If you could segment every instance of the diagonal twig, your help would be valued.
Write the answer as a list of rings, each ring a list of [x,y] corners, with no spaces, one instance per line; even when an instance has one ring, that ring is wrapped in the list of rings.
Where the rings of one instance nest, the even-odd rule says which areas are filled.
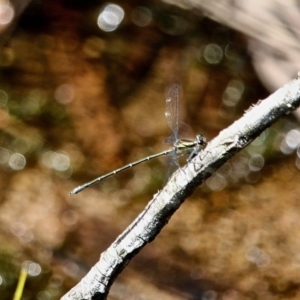
[[[167,223],[170,218],[188,196],[205,180],[231,157],[245,147],[279,118],[289,113],[300,105],[300,73],[298,78],[290,82],[264,100],[253,106],[238,120],[221,132],[218,136],[208,143],[207,147],[203,150],[190,162],[175,172],[169,180],[165,187],[155,195],[138,217],[132,223],[115,241],[106,251],[102,253],[99,260],[84,278],[73,288],[65,295],[60,299],[64,300],[101,299],[106,299],[110,287],[116,278],[129,262],[145,245],[153,240]]]

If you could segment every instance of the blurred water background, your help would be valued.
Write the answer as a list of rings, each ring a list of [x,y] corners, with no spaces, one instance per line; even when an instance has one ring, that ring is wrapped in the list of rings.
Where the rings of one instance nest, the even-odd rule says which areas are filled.
[[[180,120],[190,126],[184,132],[189,138],[200,132],[210,139],[241,116],[245,110],[296,75],[293,59],[285,62],[285,68],[275,69],[290,52],[295,59],[298,49],[283,47],[282,54],[267,34],[258,40],[254,33],[268,29],[272,26],[263,21],[257,29],[254,17],[247,28],[229,23],[242,11],[235,1],[225,1],[231,9],[225,23],[212,13],[214,22],[204,9],[189,1],[175,4],[157,1],[120,1],[116,2],[55,0],[51,1],[15,1],[1,0],[0,5],[0,231],[0,299],[12,299],[21,267],[24,263],[29,266],[29,274],[22,299],[57,300],[81,279],[115,238],[128,226],[165,182],[168,171],[163,158],[138,166],[70,198],[69,191],[78,185],[130,162],[165,149],[164,140],[171,133],[164,116],[166,91],[175,82],[181,84]],[[300,131],[298,117],[294,114],[281,119],[218,171],[187,200],[158,237],[134,258],[112,287],[109,299],[299,299],[300,227],[300,182]],[[290,18],[277,18],[276,24],[298,34],[299,30],[292,23],[298,8],[294,2],[276,1],[277,5],[292,6]],[[272,37],[275,41],[288,37],[273,25]],[[258,4],[254,1],[247,6],[249,17]],[[266,13],[270,13],[270,1],[262,1]],[[277,6],[277,11],[285,11]]]

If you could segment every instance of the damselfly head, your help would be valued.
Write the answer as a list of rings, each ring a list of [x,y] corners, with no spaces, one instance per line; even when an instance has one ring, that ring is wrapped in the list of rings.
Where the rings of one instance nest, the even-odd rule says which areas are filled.
[[[206,143],[206,139],[203,135],[199,134],[197,135],[196,136],[196,141],[198,144],[198,145],[202,146],[206,146],[207,142]]]

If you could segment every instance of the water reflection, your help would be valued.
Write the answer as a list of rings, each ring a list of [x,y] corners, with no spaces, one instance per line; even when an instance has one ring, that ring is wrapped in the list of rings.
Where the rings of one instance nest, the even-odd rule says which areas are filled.
[[[281,141],[280,146],[280,150],[283,154],[288,155],[294,152],[295,149],[288,144],[286,139],[285,138]]]
[[[203,56],[206,61],[210,64],[216,64],[220,63],[223,57],[223,51],[221,47],[219,45],[215,44],[208,44],[204,49]]]
[[[300,133],[299,129],[292,129],[287,133],[285,138],[285,142],[288,147],[292,149],[296,149],[299,146],[300,142]]]
[[[10,229],[11,233],[19,238],[21,242],[27,243],[31,242],[33,240],[34,236],[33,232],[28,228],[27,227],[24,223],[20,222],[15,222],[11,224]]]
[[[25,156],[19,153],[15,153],[11,155],[8,161],[8,164],[11,168],[12,169],[16,171],[22,170],[25,166],[26,164],[26,160]]]
[[[8,0],[7,3],[1,3],[0,6],[0,25],[5,25],[9,24],[12,20],[14,16],[14,10],[12,6],[10,4]]]
[[[52,298],[51,294],[47,291],[43,291],[39,292],[37,296],[37,300],[48,300]]]
[[[26,227],[24,223],[20,222],[16,222],[12,224],[11,223],[10,230],[13,235],[14,235],[19,237],[25,234],[26,230]]]
[[[70,161],[69,157],[66,153],[62,153],[50,151],[46,151],[42,156],[42,163],[45,167],[59,171],[66,171],[70,166]]]
[[[131,19],[134,24],[140,27],[143,27],[149,25],[152,19],[152,14],[151,10],[147,8],[142,6],[139,6],[133,9],[131,16]]]
[[[99,28],[106,32],[111,32],[117,29],[123,19],[125,14],[123,9],[118,5],[114,4],[107,4],[103,9],[99,15],[97,22]]]
[[[220,191],[225,188],[225,187],[227,184],[227,182],[225,178],[220,174],[218,173],[216,173],[206,181],[207,186],[213,191]]]
[[[257,247],[253,246],[248,249],[245,255],[246,259],[251,262],[252,262],[258,266],[259,267],[265,267],[269,264],[271,260],[269,255],[267,254],[261,249]]]
[[[258,182],[261,178],[261,172],[257,171],[258,172],[253,171],[255,172],[249,172],[249,173],[245,175],[245,181],[248,183],[253,184]]]
[[[67,104],[71,102],[73,100],[74,96],[74,89],[73,85],[67,84],[63,84],[59,86],[58,86],[55,91],[54,96],[57,101],[58,102],[62,104]]]
[[[76,277],[78,274],[80,270],[80,267],[74,262],[66,262],[63,267],[65,273],[72,277]]]
[[[240,80],[231,80],[228,85],[223,94],[222,101],[224,104],[231,107],[236,105],[241,99],[244,91],[244,83]]]
[[[51,278],[50,276],[49,283],[50,286],[60,287],[62,285],[63,281],[63,280],[62,276],[61,276],[57,274],[55,276],[54,274]]]
[[[265,160],[263,156],[258,154],[254,155],[252,155],[249,160],[248,165],[250,170],[256,172],[262,169],[265,163]]]
[[[22,267],[27,270],[28,275],[35,277],[36,276],[40,275],[42,270],[41,266],[37,263],[30,261],[26,261],[24,262]]]

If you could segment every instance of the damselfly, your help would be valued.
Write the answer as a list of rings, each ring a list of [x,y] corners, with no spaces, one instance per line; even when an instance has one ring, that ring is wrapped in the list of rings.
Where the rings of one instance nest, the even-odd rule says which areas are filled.
[[[73,189],[70,193],[70,195],[76,194],[100,181],[119,173],[125,170],[133,167],[139,164],[153,159],[162,156],[171,155],[177,156],[181,154],[189,154],[188,162],[199,152],[200,148],[206,146],[206,140],[204,136],[200,134],[196,135],[196,140],[178,139],[178,120],[179,108],[178,110],[179,102],[179,89],[178,85],[173,85],[170,89],[166,101],[166,110],[165,115],[169,126],[173,133],[168,139],[168,141],[172,141],[173,145],[172,148],[156,154],[151,155],[137,161],[128,164],[111,172],[96,178],[93,180],[77,187]]]

